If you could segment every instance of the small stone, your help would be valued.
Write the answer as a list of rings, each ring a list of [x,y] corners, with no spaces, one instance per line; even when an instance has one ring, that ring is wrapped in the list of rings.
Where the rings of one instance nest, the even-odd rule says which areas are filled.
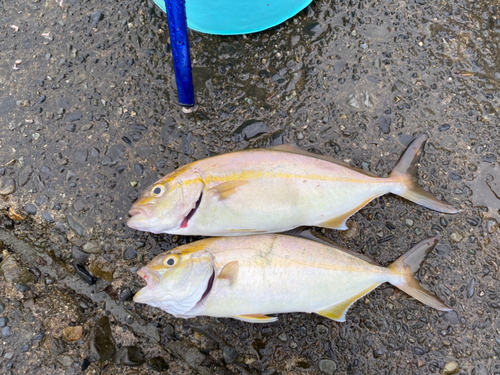
[[[19,172],[18,181],[19,186],[25,186],[28,182],[30,178],[33,171],[33,170],[32,166],[29,165],[25,167]]]
[[[119,299],[122,301],[131,301],[133,296],[133,294],[129,287],[125,287],[122,291],[119,296]]]
[[[102,252],[101,247],[97,241],[92,240],[88,242],[83,246],[83,250],[85,253],[92,254],[99,254]]]
[[[19,292],[23,293],[29,290],[30,289],[28,285],[26,283],[20,282],[18,283],[17,283],[15,287]]]
[[[131,246],[128,246],[123,252],[123,256],[122,256],[124,260],[129,260],[134,259],[137,257],[137,253],[135,249]]]
[[[5,304],[1,301],[0,302],[0,314],[4,312],[6,308]]]
[[[77,246],[73,246],[72,251],[72,255],[75,263],[79,265],[85,265],[87,262],[90,256],[91,255],[87,253],[80,250]]]
[[[460,370],[459,366],[457,362],[450,362],[446,363],[443,371],[443,375],[452,375],[458,373],[459,369]]]
[[[70,327],[72,326],[63,329],[62,336],[63,339],[68,342],[78,341],[82,337],[83,331],[83,327],[81,326]]]
[[[228,363],[228,364],[233,362],[237,359],[239,355],[235,348],[226,346],[223,350],[223,357],[226,363]]]
[[[408,227],[412,227],[414,223],[413,220],[409,219],[406,219],[405,222]]]
[[[74,232],[80,236],[82,236],[84,231],[84,229],[82,225],[75,220],[69,215],[66,217],[69,226]]]
[[[75,152],[76,159],[81,163],[85,163],[87,161],[88,155],[88,150],[86,149],[80,149]]]
[[[104,19],[104,15],[103,13],[99,11],[94,11],[90,16],[91,21],[94,26],[97,25],[100,21]]]
[[[499,226],[498,222],[494,219],[489,219],[485,220],[485,223],[487,231],[489,234],[493,234],[499,227]]]
[[[36,215],[37,213],[37,207],[33,204],[29,203],[25,205],[25,210],[27,214],[32,215]]]
[[[8,179],[6,180],[0,180],[0,195],[8,195],[14,193],[16,190],[16,185],[14,180],[12,179]]]
[[[73,362],[73,360],[70,356],[66,355],[62,355],[57,357],[57,362],[63,366],[64,367],[70,367]]]
[[[2,336],[6,338],[11,336],[11,328],[8,326],[7,326],[2,329]]]
[[[463,239],[463,236],[459,233],[455,231],[450,234],[450,238],[453,242],[458,243]]]
[[[0,320],[0,328],[2,328],[6,326],[8,322],[8,319],[5,317],[1,317]]]
[[[66,115],[64,120],[68,123],[71,122],[77,121],[81,119],[83,114],[74,112],[75,113],[69,113]]]
[[[42,218],[48,223],[53,223],[54,221],[54,220],[50,214],[49,212],[45,211],[43,211],[42,214]]]
[[[94,261],[90,266],[89,269],[92,274],[102,279],[110,282],[113,281],[113,275],[115,267],[110,263],[100,256],[99,258]]]
[[[115,355],[113,360],[115,364],[119,365],[120,364],[132,367],[137,367],[142,365],[145,361],[144,357],[141,350],[135,346],[124,346],[118,350]]]
[[[286,333],[282,332],[284,333],[279,334],[278,336],[279,340],[283,341],[281,342],[285,342],[287,341],[287,337]]]
[[[169,366],[165,359],[161,357],[155,357],[151,359],[150,359],[148,363],[148,366],[153,370],[161,373],[162,372],[169,370]]]
[[[337,364],[333,361],[329,359],[321,359],[319,362],[319,366],[320,370],[330,375],[334,373],[335,372],[337,368]]]
[[[116,346],[115,341],[113,337],[108,316],[103,316],[97,321],[95,326],[93,326],[89,335],[88,343],[89,347],[89,353],[92,358],[99,363],[103,363],[108,360],[112,358],[116,350]]]

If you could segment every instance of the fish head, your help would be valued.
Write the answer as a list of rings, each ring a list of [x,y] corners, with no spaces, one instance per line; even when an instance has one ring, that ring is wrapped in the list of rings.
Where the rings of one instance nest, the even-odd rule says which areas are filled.
[[[147,265],[139,270],[137,274],[146,281],[147,285],[134,296],[134,302],[148,304],[162,309],[176,316],[184,314],[193,308],[210,292],[215,274],[214,261],[210,252],[198,246],[185,245],[167,253],[160,254]]]
[[[187,227],[188,221],[193,215],[200,205],[203,191],[205,185],[199,173],[191,170],[185,171],[181,169],[174,172],[164,177],[144,190],[138,199],[133,205],[129,212],[130,217],[127,224],[130,228],[155,233],[171,233],[177,229]]]

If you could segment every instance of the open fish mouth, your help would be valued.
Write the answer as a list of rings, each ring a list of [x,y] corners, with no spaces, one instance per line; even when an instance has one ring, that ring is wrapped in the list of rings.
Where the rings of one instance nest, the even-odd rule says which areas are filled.
[[[180,228],[187,228],[189,220],[191,219],[198,209],[201,203],[202,198],[203,196],[203,192],[201,192],[199,197],[195,204],[195,206],[188,214],[181,223]]]

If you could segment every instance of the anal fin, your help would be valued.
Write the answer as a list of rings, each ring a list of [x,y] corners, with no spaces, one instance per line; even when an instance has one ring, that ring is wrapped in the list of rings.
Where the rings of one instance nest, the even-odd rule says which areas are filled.
[[[344,230],[348,229],[346,223],[350,216],[351,216],[357,212],[375,198],[375,195],[349,211],[329,220],[319,224],[316,226],[332,229],[340,230]]]
[[[270,317],[263,314],[250,314],[246,315],[243,315],[235,316],[232,318],[239,320],[252,323],[269,323],[277,321],[279,319],[276,317]]]
[[[377,287],[381,283],[377,283],[369,286],[353,296],[341,302],[334,305],[330,306],[323,310],[316,312],[320,315],[339,322],[345,322],[345,317],[348,310],[353,303]]]

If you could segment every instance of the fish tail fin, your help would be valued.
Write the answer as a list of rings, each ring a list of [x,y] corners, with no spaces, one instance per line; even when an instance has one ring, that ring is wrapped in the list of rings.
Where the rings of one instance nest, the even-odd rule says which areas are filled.
[[[441,212],[451,214],[459,212],[454,206],[447,202],[438,198],[418,185],[417,176],[418,169],[417,165],[425,143],[427,139],[427,134],[422,134],[413,141],[402,156],[393,170],[389,175],[389,178],[393,178],[403,183],[403,188],[396,189],[392,192],[413,202],[428,208]]]
[[[439,241],[439,237],[435,236],[427,239],[419,243],[389,266],[388,268],[401,276],[399,282],[390,282],[395,286],[419,301],[431,307],[441,311],[450,311],[453,310],[437,297],[428,291],[424,289],[414,275],[419,269],[423,260],[430,251],[432,251]]]

